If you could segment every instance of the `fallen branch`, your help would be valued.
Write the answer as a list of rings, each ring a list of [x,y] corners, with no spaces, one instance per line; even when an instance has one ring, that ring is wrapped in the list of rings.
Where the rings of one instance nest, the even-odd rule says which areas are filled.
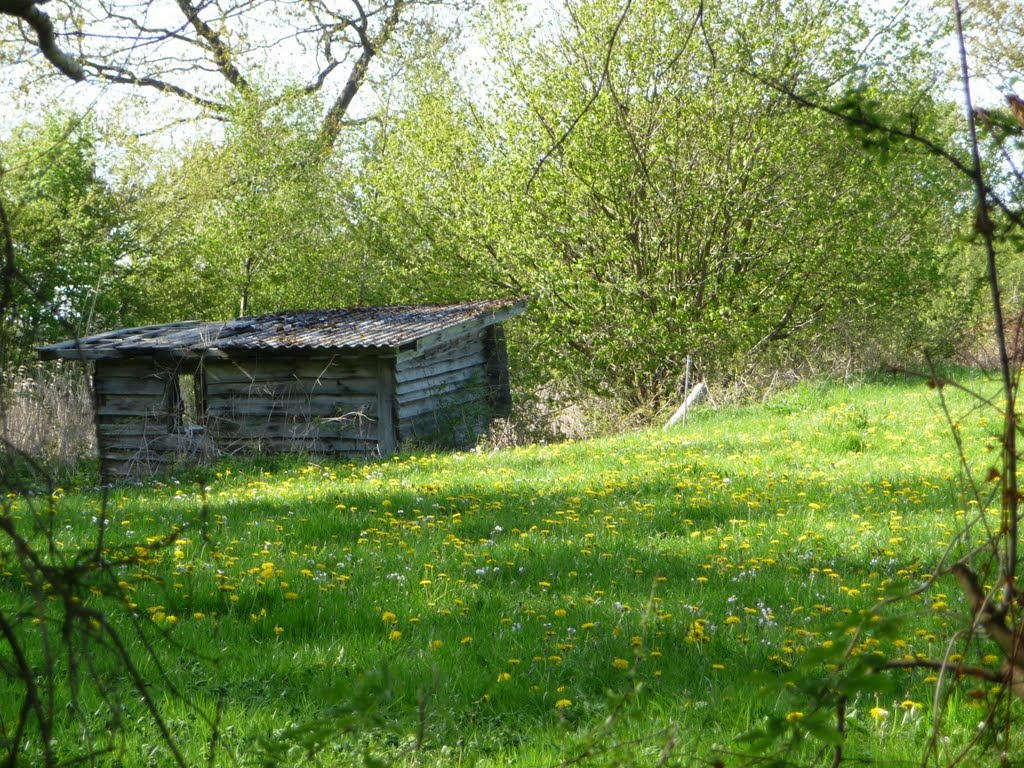
[[[689,393],[684,402],[677,410],[665,425],[664,429],[668,429],[686,416],[690,408],[703,400],[708,394],[708,388],[705,382],[701,382]]]

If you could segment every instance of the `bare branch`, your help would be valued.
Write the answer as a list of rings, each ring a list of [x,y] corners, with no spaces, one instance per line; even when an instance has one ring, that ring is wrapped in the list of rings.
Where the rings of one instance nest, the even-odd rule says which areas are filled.
[[[176,0],[177,4],[188,21],[204,41],[208,44],[218,69],[231,85],[243,92],[250,90],[249,82],[242,74],[234,63],[232,50],[219,33],[199,17],[199,9],[189,0]]]
[[[210,100],[174,84],[151,76],[140,76],[124,70],[94,62],[86,62],[86,66],[90,68],[97,77],[108,82],[133,85],[155,89],[165,93],[170,93],[194,104],[217,113],[223,112],[227,109],[224,104]]]
[[[769,79],[753,71],[747,70],[746,74],[762,84],[783,94],[798,105],[830,115],[852,126],[873,131],[882,131],[891,137],[909,141],[922,147],[925,151],[946,161],[959,172],[972,179],[973,170],[970,165],[938,143],[912,130],[903,129],[892,125],[884,125],[861,115],[842,110],[816,101],[799,93],[792,87]],[[985,187],[986,196],[1007,218],[1017,225],[1024,225],[1022,214],[1003,201],[997,192],[989,187]]]
[[[351,25],[357,32],[362,43],[362,51],[352,67],[344,87],[330,108],[323,122],[321,134],[325,147],[333,146],[339,136],[344,125],[344,118],[351,104],[358,92],[364,80],[370,63],[379,50],[390,40],[400,20],[405,4],[405,0],[395,0],[390,12],[375,40],[370,40],[367,34],[367,17],[361,6],[356,2],[361,18],[360,23]]]
[[[995,683],[1003,683],[1007,681],[1005,675],[994,670],[967,665],[947,663],[936,659],[918,659],[897,659],[886,662],[878,669],[929,669],[939,671],[950,672],[959,676],[971,677]]]
[[[526,184],[526,189],[529,190],[549,157],[560,148],[571,135],[579,123],[597,101],[609,76],[609,70],[611,59],[618,36],[632,6],[632,0],[626,0],[625,5],[614,26],[608,40],[601,75],[594,92],[580,111],[566,129],[540,159]]]
[[[86,75],[81,63],[61,50],[56,41],[56,35],[52,21],[48,15],[38,7],[38,3],[33,0],[0,0],[0,14],[8,15],[22,20],[32,28],[37,37],[39,50],[63,75],[77,82],[85,81]]]

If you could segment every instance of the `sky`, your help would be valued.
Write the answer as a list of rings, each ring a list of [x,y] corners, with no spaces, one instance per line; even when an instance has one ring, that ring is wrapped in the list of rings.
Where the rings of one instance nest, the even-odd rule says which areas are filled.
[[[145,140],[161,148],[183,147],[194,141],[197,133],[217,136],[218,126],[212,121],[194,122],[196,110],[179,99],[159,95],[152,90],[100,82],[77,84],[51,76],[41,78],[25,67],[7,63],[0,81],[0,102],[8,104],[8,109],[0,111],[0,137],[8,135],[12,126],[59,104],[77,111],[95,114],[104,124],[117,125],[142,135]],[[260,51],[244,64],[247,71],[262,70],[265,74],[291,76],[298,81],[307,80],[316,67],[310,51],[304,51],[295,38],[285,38]],[[171,28],[181,17],[177,5],[170,0],[130,0],[136,9],[144,9],[144,23],[149,27]],[[460,68],[466,72],[486,71],[486,49],[469,25],[463,25],[463,52]],[[919,13],[932,0],[862,0],[875,5],[886,15]],[[1002,97],[996,83],[977,78],[972,83],[976,103],[985,106],[1002,105]],[[527,0],[523,4],[525,24],[539,23],[552,14],[553,0]],[[366,84],[355,102],[353,116],[364,116],[380,106],[380,97]],[[218,73],[190,71],[179,82],[199,87],[204,81],[216,87],[224,85]],[[324,100],[332,98],[347,76],[347,67],[341,66],[332,74],[323,91]],[[268,41],[285,36],[281,23],[260,23],[252,34],[263,34]],[[146,46],[139,44],[125,45],[120,56],[127,62]],[[53,0],[44,7],[56,18],[60,13],[60,4],[69,0]],[[948,40],[951,72],[954,66],[955,42]],[[951,87],[951,98],[962,100],[959,86]],[[272,12],[278,6],[266,5]]]

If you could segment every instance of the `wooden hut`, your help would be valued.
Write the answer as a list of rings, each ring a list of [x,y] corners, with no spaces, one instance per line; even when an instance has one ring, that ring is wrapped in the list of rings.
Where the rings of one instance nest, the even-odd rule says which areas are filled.
[[[96,427],[103,477],[146,475],[187,459],[238,452],[305,452],[315,454],[389,454],[406,444],[468,445],[481,435],[493,416],[507,414],[510,400],[508,365],[502,323],[526,310],[526,301],[509,299],[442,305],[399,306],[299,311],[220,322],[192,321],[118,330],[39,348],[40,358],[92,361],[97,408]]]

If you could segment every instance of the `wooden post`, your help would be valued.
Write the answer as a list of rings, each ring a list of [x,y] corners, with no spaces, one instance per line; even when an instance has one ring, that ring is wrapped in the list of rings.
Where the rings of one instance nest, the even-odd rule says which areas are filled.
[[[377,408],[377,433],[378,449],[381,456],[386,456],[395,452],[398,446],[397,442],[394,418],[395,398],[395,376],[394,371],[395,359],[382,357],[378,359],[377,378],[378,395]]]
[[[688,410],[687,405],[690,388],[690,382],[692,361],[692,357],[688,354],[686,358],[684,385],[683,422],[684,427],[687,423]]]

